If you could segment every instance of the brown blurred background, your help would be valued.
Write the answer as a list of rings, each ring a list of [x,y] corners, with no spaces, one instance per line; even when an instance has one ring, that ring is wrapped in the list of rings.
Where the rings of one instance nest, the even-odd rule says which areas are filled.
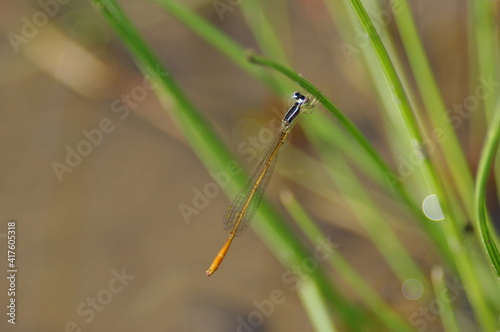
[[[282,280],[285,269],[252,231],[237,239],[221,269],[209,279],[203,274],[226,237],[221,220],[229,200],[221,193],[210,199],[208,205],[186,222],[179,210],[179,204],[192,205],[194,193],[213,181],[151,91],[139,88],[145,83],[128,52],[88,1],[76,1],[45,8],[35,1],[2,3],[0,26],[4,36],[0,50],[1,81],[0,140],[0,276],[6,268],[6,225],[9,220],[17,221],[17,325],[6,324],[5,312],[6,279],[0,278],[1,331],[168,331],[236,331],[241,318],[246,319],[256,308],[255,302],[267,300],[274,289],[282,290],[286,298],[256,331],[312,331],[311,326],[297,296]],[[259,83],[236,67],[153,3],[146,1],[120,1],[139,29],[204,115],[235,152],[242,137],[237,126],[242,119],[262,123],[270,120],[269,112],[274,108],[283,111],[286,107]],[[377,140],[376,114],[367,115],[365,110],[376,108],[373,93],[357,65],[347,65],[339,47],[341,41],[320,1],[291,1],[289,7],[294,40],[290,47],[295,68],[318,86],[363,129],[370,131]],[[447,101],[459,100],[466,88],[465,47],[460,41],[464,31],[460,1],[420,1],[415,5],[415,13]],[[348,230],[349,219],[332,208],[316,215],[318,221],[352,263],[361,270],[381,294],[404,311],[415,306],[404,295],[383,261],[361,234]],[[248,48],[257,48],[237,7],[220,20],[210,1],[198,7],[199,12]],[[290,162],[278,163],[278,174],[271,182],[268,197],[275,201],[280,189],[288,187],[282,173],[296,172],[297,176],[307,176],[308,170],[291,160],[284,151],[281,156]],[[114,101],[135,92],[141,101],[132,102],[130,115],[113,111]],[[73,156],[75,165],[57,175],[54,166],[66,163],[69,150],[79,148],[90,152],[80,160]],[[46,22],[38,15],[40,28],[27,27],[37,13],[48,9],[55,12]],[[295,192],[303,201],[325,208],[329,202],[318,202],[305,191]],[[435,259],[423,249],[420,257],[424,264],[431,264]],[[294,144],[301,146],[299,129],[294,135]],[[341,219],[345,227],[332,225],[331,219]],[[16,39],[13,34],[30,36],[24,40]],[[89,145],[89,131],[96,143]]]

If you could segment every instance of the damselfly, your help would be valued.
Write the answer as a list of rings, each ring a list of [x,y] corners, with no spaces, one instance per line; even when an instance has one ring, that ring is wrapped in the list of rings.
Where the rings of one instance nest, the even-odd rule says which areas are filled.
[[[312,108],[316,105],[317,101],[310,102],[309,98],[296,91],[292,96],[296,101],[290,108],[283,117],[281,126],[267,150],[264,156],[257,166],[253,174],[234,201],[229,206],[224,217],[224,229],[230,231],[228,238],[225,243],[215,258],[211,266],[206,272],[208,277],[217,270],[225,256],[235,236],[241,235],[248,227],[260,203],[273,171],[279,150],[285,141],[302,110]]]

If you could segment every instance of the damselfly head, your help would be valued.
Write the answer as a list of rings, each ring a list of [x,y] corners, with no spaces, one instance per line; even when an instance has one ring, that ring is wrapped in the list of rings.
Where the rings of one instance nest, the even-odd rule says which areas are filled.
[[[300,93],[301,92],[296,91],[292,96],[292,98],[297,100],[297,101],[300,105],[308,103],[309,99],[305,96]]]

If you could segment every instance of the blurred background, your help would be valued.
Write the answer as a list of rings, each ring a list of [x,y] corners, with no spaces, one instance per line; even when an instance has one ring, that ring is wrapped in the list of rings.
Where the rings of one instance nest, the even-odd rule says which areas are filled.
[[[7,324],[5,314],[7,280],[0,278],[1,308],[0,331],[15,331],[313,331],[313,327],[290,280],[289,269],[282,264],[251,229],[236,239],[220,270],[208,279],[204,274],[228,234],[222,229],[222,216],[231,199],[226,197],[200,162],[169,115],[162,106],[120,40],[89,1],[46,1],[2,2],[0,62],[1,102],[0,268],[5,275],[7,221],[17,221],[17,325]],[[119,1],[138,29],[169,69],[171,74],[247,170],[251,170],[262,154],[265,141],[251,146],[251,138],[265,128],[273,129],[291,103],[280,98],[228,60],[152,1]],[[437,314],[420,323],[414,313],[429,310],[433,292],[422,282],[409,278],[406,284],[396,277],[346,204],[341,191],[334,185],[319,181],[316,193],[301,184],[326,176],[313,149],[297,125],[282,152],[266,195],[283,212],[279,199],[283,191],[290,190],[305,207],[336,248],[364,278],[415,330],[442,331]],[[392,161],[379,114],[380,105],[361,56],[363,41],[342,39],[322,1],[296,1],[281,6],[269,4],[267,14],[280,34],[294,69],[312,81],[359,127],[382,154]],[[447,108],[463,100],[469,88],[465,1],[411,1],[412,10]],[[186,4],[246,48],[260,51],[237,1],[191,1]],[[411,217],[400,211],[392,217],[399,238],[428,277],[431,266],[441,262],[423,231],[410,221]],[[480,140],[467,134],[468,125],[457,128],[472,169],[477,162]],[[474,330],[469,308],[458,281],[456,307],[461,308],[464,326]],[[332,269],[327,272],[353,305],[360,299]],[[399,209],[390,197],[381,196],[384,210]],[[389,22],[384,33],[391,35],[400,49],[393,22]],[[327,113],[320,106],[315,112]],[[278,298],[270,309],[269,301]]]

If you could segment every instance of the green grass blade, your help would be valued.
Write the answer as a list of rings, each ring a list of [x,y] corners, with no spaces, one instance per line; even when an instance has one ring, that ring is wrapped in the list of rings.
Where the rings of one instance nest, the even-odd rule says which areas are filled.
[[[314,283],[307,279],[302,282],[302,283],[298,291],[299,296],[304,305],[306,312],[310,319],[312,325],[317,332],[333,332],[338,331],[336,328],[330,313],[327,309],[328,305],[325,300],[321,291]]]
[[[434,129],[428,129],[428,142],[436,147],[440,145],[442,153],[445,159],[447,165],[447,169],[450,173],[452,181],[450,187],[456,186],[460,195],[461,203],[454,206],[465,206],[469,219],[473,214],[472,200],[473,184],[471,172],[469,168],[455,133],[448,118],[446,108],[443,101],[419,36],[407,0],[397,0],[391,2],[395,18],[408,59],[425,107],[427,115],[428,115]]]
[[[413,112],[410,102],[401,81],[383,44],[374,26],[365,9],[359,0],[349,0],[350,3],[359,21],[369,38],[370,44],[374,51],[377,58],[383,74],[389,85],[391,87],[392,97],[398,106],[409,140],[413,142],[413,146],[418,150],[425,150],[425,144],[416,117]],[[445,193],[440,184],[439,178],[434,172],[429,159],[424,157],[421,164],[422,173],[427,184],[440,198],[444,213],[448,216],[450,210]],[[451,223],[455,223],[455,218],[449,218]]]
[[[481,156],[477,173],[475,192],[475,211],[477,228],[480,232],[480,237],[486,251],[488,257],[498,277],[500,278],[500,254],[496,243],[496,236],[492,235],[495,231],[493,227],[489,224],[486,202],[486,188],[488,179],[496,154],[500,137],[500,107],[497,105],[497,111],[494,117],[487,135]]]
[[[108,23],[112,26],[133,55],[137,64],[145,76],[151,78],[153,82],[158,83],[155,90],[162,102],[168,104],[172,117],[183,132],[192,134],[186,136],[191,146],[193,146],[200,159],[205,160],[209,159],[215,161],[210,164],[210,170],[214,171],[222,169],[233,159],[223,143],[219,139],[207,122],[195,108],[177,84],[168,70],[164,67],[160,61],[141,37],[138,32],[122,10],[115,1],[99,0],[93,0],[97,8],[108,21]]]
[[[436,299],[439,299],[441,320],[445,332],[460,332],[456,319],[453,308],[451,305],[452,301],[449,296],[449,292],[444,281],[444,269],[440,266],[436,266],[432,268],[431,274],[431,278],[434,292]]]
[[[474,85],[474,91],[479,87],[478,82],[481,78],[485,79],[490,77],[492,81],[498,82],[500,74],[500,68],[498,64],[500,43],[499,42],[499,35],[497,27],[497,3],[485,0],[476,0],[468,3],[470,15],[469,20],[469,42],[472,56],[470,56],[471,70],[470,77],[479,79],[471,80],[471,90]],[[485,127],[484,120],[486,117],[486,122],[491,122],[494,116],[496,103],[499,95],[498,91],[494,91],[478,99],[482,101],[484,112],[477,113],[471,116],[470,135],[470,139],[472,143],[480,144],[476,138],[481,137]],[[494,166],[495,179],[497,191],[500,191],[500,163],[496,163]]]
[[[241,5],[247,24],[250,28],[254,37],[259,45],[261,53],[282,63],[289,65],[288,58],[282,46],[282,40],[275,30],[273,25],[268,18],[265,11],[263,10],[261,1],[244,1]],[[286,11],[281,14],[281,16],[286,16]]]
[[[470,57],[476,62],[473,67],[477,66],[479,77],[487,78],[492,76],[497,81],[500,74],[498,65],[499,51],[499,45],[497,25],[497,5],[496,1],[479,0],[468,3],[472,14],[470,29],[470,36],[474,38],[471,42],[471,48],[475,46],[475,57]],[[498,96],[498,92],[491,97],[483,100],[484,107],[487,119],[492,120],[495,114],[496,100],[493,96]]]

